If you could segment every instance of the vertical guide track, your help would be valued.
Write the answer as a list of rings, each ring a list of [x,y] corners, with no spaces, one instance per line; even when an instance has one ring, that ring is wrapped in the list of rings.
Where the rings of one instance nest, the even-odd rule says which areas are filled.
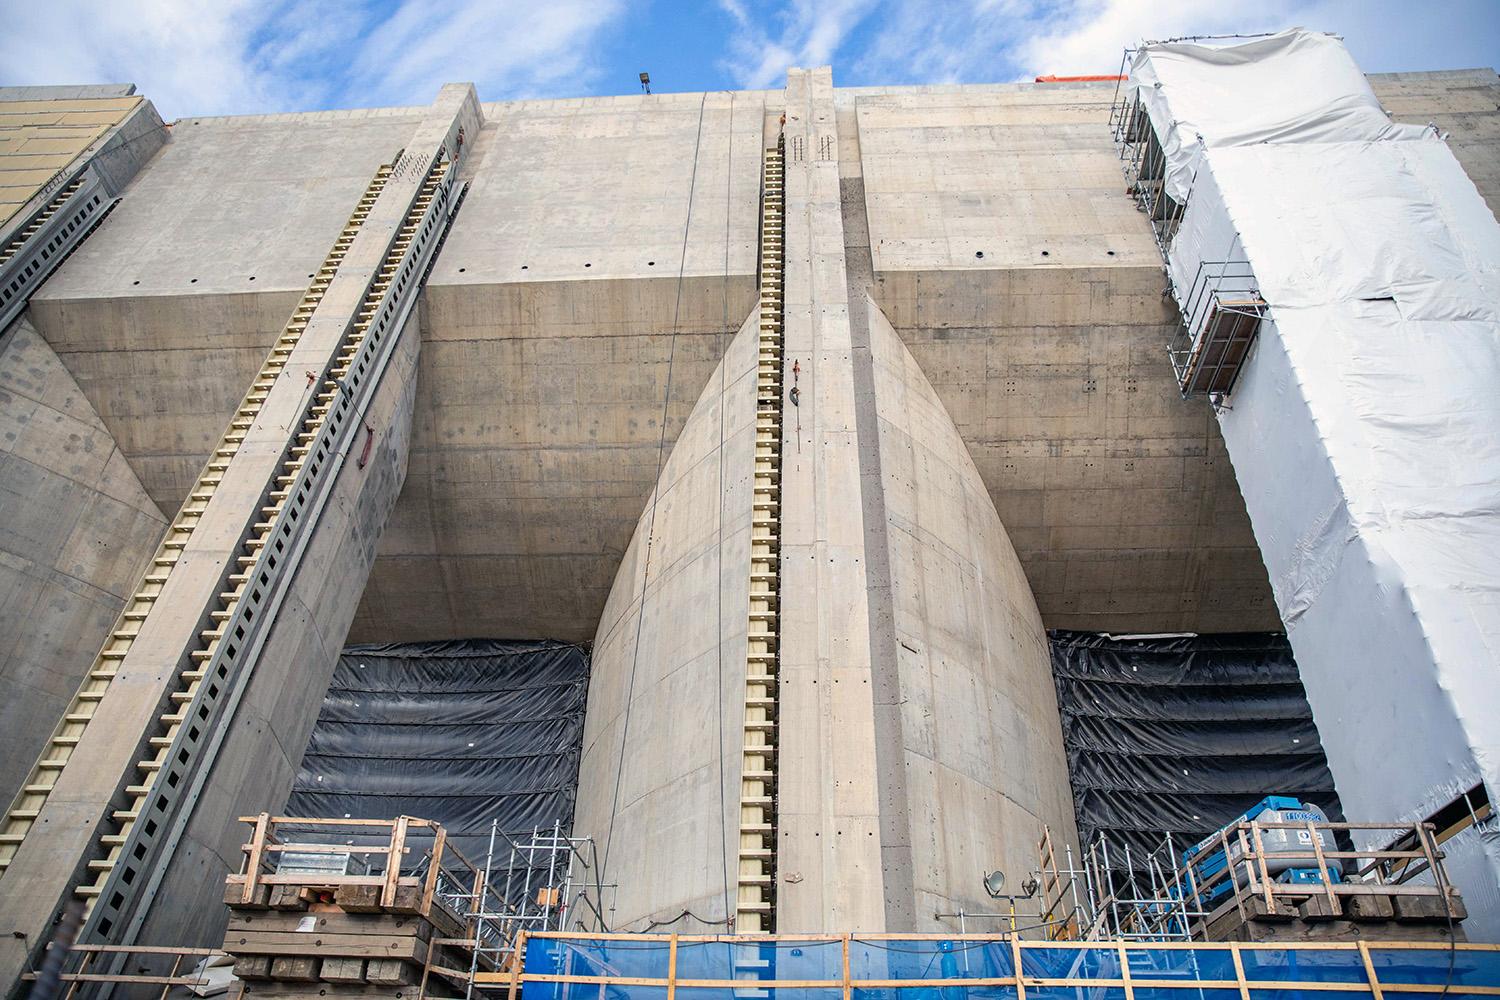
[[[83,930],[86,940],[130,940],[144,915],[136,900],[149,904],[161,867],[186,822],[191,807],[279,605],[358,426],[357,412],[374,392],[456,200],[448,161],[436,157],[427,169],[402,221],[328,365],[315,377],[317,391],[308,402],[260,507],[261,519],[251,526],[211,615],[212,626],[203,631],[147,745],[152,756],[136,763],[142,780],[126,788],[124,808],[113,810],[88,868],[92,879],[76,887],[90,917]]]
[[[776,829],[775,802],[776,768],[776,708],[779,652],[780,516],[783,384],[784,138],[778,138],[777,146],[764,152],[760,240],[760,283],[749,622],[740,805],[740,837],[735,930],[740,933],[774,932]]]
[[[165,534],[133,595],[127,600],[104,645],[9,810],[0,821],[0,877],[4,873],[32,827],[108,689],[121,661],[125,658],[214,493],[313,314],[390,175],[389,165],[378,170],[274,345],[227,428]],[[184,689],[201,678],[201,671],[182,674]],[[148,784],[153,772],[147,770],[144,781]],[[62,198],[71,193],[71,186],[57,197]]]

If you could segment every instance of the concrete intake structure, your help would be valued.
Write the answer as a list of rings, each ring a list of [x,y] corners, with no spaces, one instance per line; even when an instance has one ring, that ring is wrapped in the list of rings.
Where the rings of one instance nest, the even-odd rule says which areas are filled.
[[[781,589],[775,708],[775,887],[771,928],[784,932],[926,930],[942,926],[935,913],[985,909],[980,875],[987,870],[1031,871],[1044,824],[1070,843],[1076,840],[1045,634],[1023,571],[975,466],[935,392],[870,295],[872,276],[863,212],[841,200],[831,74],[827,69],[790,74],[786,118],[784,383],[800,392],[781,412],[779,538]],[[756,314],[735,337],[665,464],[612,592],[597,640],[575,831],[602,844],[603,877],[617,883],[615,926],[628,929],[680,920],[706,929],[727,924],[736,909],[742,807],[740,735],[751,610],[746,574],[758,511],[752,489],[761,316]]]
[[[48,937],[59,909],[76,898],[122,915],[98,936],[156,944],[217,944],[223,872],[238,865],[239,816],[283,802],[339,650],[347,642],[539,636],[596,644],[574,831],[596,840],[616,929],[850,931],[956,930],[955,912],[993,909],[980,880],[996,868],[1023,882],[1045,825],[1059,842],[1077,838],[1044,629],[1126,632],[1264,631],[1282,624],[1213,408],[1181,397],[1165,353],[1178,321],[1149,222],[1126,196],[1108,126],[1113,85],[1063,83],[837,89],[821,69],[791,71],[785,90],[486,103],[467,85],[448,85],[431,106],[152,123],[149,102],[112,128],[142,129],[110,213],[29,281],[26,308],[0,345],[0,565],[0,669],[12,714],[47,721],[5,733],[8,814],[0,831],[0,966],[6,986]],[[1492,205],[1500,199],[1500,82],[1491,70],[1373,78],[1394,113],[1455,130],[1450,147]],[[302,554],[278,585],[279,609],[251,622],[252,565],[283,540]],[[259,638],[239,696],[212,680],[243,626]],[[178,761],[193,740],[219,747],[211,765]],[[57,197],[41,180],[17,222]],[[305,485],[319,514],[287,524]],[[157,826],[150,810],[169,787],[175,816]]]

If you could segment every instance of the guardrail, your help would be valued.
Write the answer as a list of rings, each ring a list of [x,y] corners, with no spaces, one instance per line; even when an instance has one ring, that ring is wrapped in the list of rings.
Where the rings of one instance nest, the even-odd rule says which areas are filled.
[[[1460,921],[1464,915],[1459,895],[1446,874],[1432,823],[1372,824],[1341,822],[1265,822],[1250,819],[1219,831],[1217,848],[1228,863],[1207,878],[1195,878],[1195,871],[1212,847],[1200,848],[1192,864],[1180,869],[1172,893],[1201,903],[1233,880],[1232,898],[1227,902],[1244,912],[1246,899],[1260,897],[1268,913],[1276,913],[1286,897],[1305,900],[1312,896],[1323,896],[1329,905],[1325,917],[1342,915],[1344,902],[1355,896],[1425,896],[1439,899],[1449,918]],[[1411,842],[1412,848],[1327,849],[1325,843],[1335,843],[1340,832],[1348,836],[1359,832],[1383,843]],[[1287,867],[1310,869],[1326,873],[1318,882],[1280,883],[1276,875]],[[1296,835],[1297,846],[1278,850],[1267,849],[1266,842],[1282,832]],[[1416,880],[1425,875],[1432,883]]]
[[[386,909],[397,907],[399,894],[408,905],[413,891],[420,890],[414,907],[403,905],[422,916],[429,916],[435,898],[450,897],[447,904],[451,910],[455,901],[465,900],[473,912],[486,889],[485,871],[448,843],[445,828],[433,821],[405,816],[392,820],[287,817],[264,814],[239,819],[252,826],[251,839],[240,847],[244,856],[240,872],[227,876],[226,885],[240,887],[239,904],[252,905],[261,887],[292,886],[317,892],[337,892],[341,887],[362,886],[380,890],[372,903]],[[291,854],[359,859],[360,873],[306,870],[283,871],[281,861]],[[468,890],[463,893],[438,893],[440,881]],[[423,844],[420,857],[408,864],[413,842]],[[346,843],[333,843],[335,837],[343,837]],[[293,835],[309,839],[292,840]],[[456,917],[466,913],[455,909]]]

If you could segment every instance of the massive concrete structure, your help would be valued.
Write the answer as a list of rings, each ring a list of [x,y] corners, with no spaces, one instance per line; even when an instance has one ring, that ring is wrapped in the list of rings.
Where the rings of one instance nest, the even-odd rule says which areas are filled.
[[[3,795],[20,794],[0,833],[0,972],[9,980],[80,885],[96,935],[211,943],[217,929],[202,917],[236,851],[235,817],[283,799],[342,643],[496,635],[594,641],[596,651],[575,830],[600,844],[604,880],[618,883],[616,925],[824,931],[931,929],[983,904],[983,871],[1029,872],[1042,827],[1075,837],[1044,628],[1148,632],[1276,629],[1281,621],[1212,408],[1181,397],[1164,352],[1178,321],[1149,225],[1127,196],[1107,124],[1112,83],[837,89],[828,70],[793,71],[784,90],[485,104],[452,85],[429,107],[185,120],[131,134],[119,118],[60,168],[65,181],[113,143],[145,154],[109,176],[114,204],[31,282],[24,312],[0,337],[0,606],[7,716]],[[1500,80],[1480,70],[1372,79],[1392,113],[1452,130],[1451,146],[1493,209],[1500,201]],[[50,172],[15,213],[23,223],[58,198]],[[255,573],[279,542],[295,554],[258,595]],[[0,92],[0,101],[84,100],[89,94]],[[155,801],[169,819],[147,838]]]

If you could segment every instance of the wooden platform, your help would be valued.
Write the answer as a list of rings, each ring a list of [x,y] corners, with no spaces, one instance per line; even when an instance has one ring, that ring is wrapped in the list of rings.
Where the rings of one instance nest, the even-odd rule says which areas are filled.
[[[1461,923],[1468,915],[1459,896],[1450,896],[1449,909],[1445,909],[1443,897],[1435,891],[1401,892],[1386,886],[1341,886],[1335,902],[1320,889],[1305,897],[1277,896],[1273,910],[1262,895],[1244,893],[1217,908],[1204,922],[1203,935],[1207,941],[1278,942],[1369,941],[1466,941]]]
[[[235,958],[234,973],[245,982],[245,994],[254,996],[338,998],[381,997],[403,1000],[416,996],[428,964],[467,971],[471,962],[467,951],[450,943],[462,937],[463,925],[440,905],[430,905],[424,915],[422,886],[398,886],[393,904],[382,907],[378,890],[354,884],[321,891],[289,885],[257,885],[251,902],[242,901],[243,885],[231,882],[225,889],[231,913],[222,950]],[[427,976],[425,996],[456,997],[463,991],[443,976]]]

